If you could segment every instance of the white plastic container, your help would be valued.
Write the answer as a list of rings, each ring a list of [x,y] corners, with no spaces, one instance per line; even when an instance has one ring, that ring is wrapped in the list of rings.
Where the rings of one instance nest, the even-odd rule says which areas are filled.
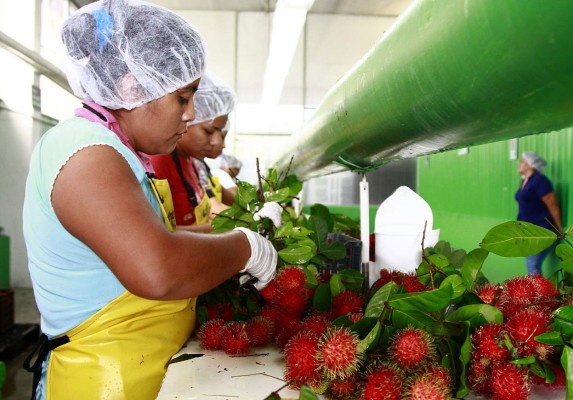
[[[376,215],[375,224],[375,263],[370,272],[370,285],[379,278],[381,268],[409,272],[415,271],[421,261],[422,251],[422,240],[425,228],[424,247],[432,247],[439,241],[440,229],[433,229],[433,213],[427,202],[416,193],[406,186],[401,186],[380,205]]]

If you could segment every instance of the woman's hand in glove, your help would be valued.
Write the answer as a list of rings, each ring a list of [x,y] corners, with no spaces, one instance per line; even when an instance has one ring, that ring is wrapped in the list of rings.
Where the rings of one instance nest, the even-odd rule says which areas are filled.
[[[273,223],[275,227],[279,227],[282,222],[281,218],[283,209],[277,202],[266,202],[260,210],[254,213],[253,218],[256,222],[262,218],[269,218]]]
[[[258,281],[255,285],[256,289],[261,290],[274,278],[276,272],[277,260],[277,253],[270,241],[257,233],[245,228],[239,227],[234,229],[242,232],[247,236],[251,249],[251,255],[244,268],[244,269],[239,272],[245,272],[258,279]]]

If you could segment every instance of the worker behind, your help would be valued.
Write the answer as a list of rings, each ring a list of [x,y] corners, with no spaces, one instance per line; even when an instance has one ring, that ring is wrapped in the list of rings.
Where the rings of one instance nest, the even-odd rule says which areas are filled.
[[[173,230],[173,210],[168,184],[155,178],[146,154],[170,154],[185,131],[187,122],[195,118],[193,99],[205,66],[205,43],[196,29],[181,17],[166,9],[138,0],[105,0],[91,3],[72,14],[64,23],[61,34],[68,62],[68,80],[74,92],[84,103],[75,116],[58,124],[43,135],[33,152],[26,184],[23,212],[23,227],[35,297],[41,316],[42,339],[25,364],[27,370],[34,372],[33,397],[37,399],[127,399],[150,400],[157,398],[169,360],[189,338],[195,323],[195,298],[242,271],[258,278],[256,288],[262,288],[271,280],[276,269],[276,252],[268,240],[252,231],[240,228],[224,234],[210,235]]]
[[[545,160],[533,152],[524,152],[518,166],[518,171],[522,178],[522,182],[515,196],[518,206],[518,213],[517,220],[524,221],[543,227],[558,233],[562,232],[561,215],[560,209],[551,181],[543,174],[546,164]],[[553,246],[535,255],[526,257],[527,270],[529,275],[542,275],[542,264],[545,258],[554,247]]]
[[[234,193],[222,186],[219,178],[212,174],[204,158],[216,158],[225,149],[225,141],[229,128],[229,114],[233,111],[235,103],[235,95],[231,87],[212,73],[208,73],[202,80],[196,95],[196,108],[198,115],[202,117],[188,123],[187,134],[197,136],[206,134],[209,140],[209,146],[204,147],[204,151],[197,151],[193,156],[199,175],[200,182],[206,189],[211,203],[212,217],[234,204]],[[200,121],[213,118],[205,122]]]
[[[213,176],[217,177],[222,187],[228,191],[232,196],[231,203],[227,203],[223,196],[223,202],[230,205],[234,202],[234,198],[237,192],[236,178],[239,173],[242,166],[242,162],[238,158],[233,155],[220,152],[213,162],[212,166],[210,167],[210,171]],[[228,193],[224,191],[223,194]],[[208,159],[207,162],[209,164]]]

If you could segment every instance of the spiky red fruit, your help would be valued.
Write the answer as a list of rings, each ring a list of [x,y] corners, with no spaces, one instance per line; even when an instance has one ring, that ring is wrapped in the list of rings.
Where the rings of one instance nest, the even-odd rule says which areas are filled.
[[[273,301],[277,294],[279,287],[276,281],[277,280],[271,280],[264,288],[259,291],[260,293],[267,303]]]
[[[403,372],[396,368],[388,366],[382,366],[376,370],[365,375],[363,384],[362,397],[363,400],[399,400],[402,398],[403,382]]]
[[[331,326],[331,322],[327,314],[323,313],[314,313],[306,317],[302,322],[301,330],[314,333],[318,337],[322,336],[323,333]]]
[[[362,312],[358,312],[356,313],[352,313],[347,315],[349,320],[353,323],[355,323],[363,319],[364,318],[364,314]]]
[[[533,275],[529,276],[530,280],[534,283],[537,293],[541,299],[550,299],[556,297],[560,295],[559,291],[555,285],[548,279],[541,275]]]
[[[294,266],[286,266],[279,271],[276,276],[275,280],[278,286],[282,290],[293,290],[302,291],[306,284],[306,273],[300,267]]]
[[[270,342],[273,330],[273,322],[269,318],[261,316],[257,316],[248,320],[246,326],[246,330],[250,345],[254,347],[261,347],[266,345]]]
[[[246,330],[246,323],[234,321],[226,324],[221,332],[221,346],[225,353],[229,355],[236,355],[247,354],[250,349],[248,336]]]
[[[488,323],[478,328],[471,336],[473,349],[477,353],[475,357],[483,357],[489,360],[505,360],[510,358],[511,354],[504,342],[504,336],[505,332],[502,324]]]
[[[431,364],[425,369],[424,373],[432,376],[432,379],[439,380],[442,382],[445,387],[449,388],[452,383],[452,379],[449,370],[443,366],[436,364]]]
[[[535,307],[529,307],[520,310],[516,313],[504,324],[513,342],[518,345],[525,344],[531,348],[535,347],[535,337],[545,332],[549,329],[549,315],[543,311]]]
[[[356,375],[354,375],[344,379],[336,380],[330,382],[328,386],[328,391],[331,397],[338,400],[355,399],[358,387],[358,379]]]
[[[498,302],[498,298],[501,293],[501,287],[495,284],[490,283],[486,283],[482,285],[475,288],[475,294],[485,303],[494,306],[496,306]]]
[[[359,339],[357,335],[349,329],[344,327],[334,327],[326,331],[319,341],[317,359],[323,372],[330,380],[341,379],[353,375],[357,370],[362,358],[363,353],[359,346]]]
[[[416,375],[412,380],[408,381],[408,385],[405,391],[405,397],[411,400],[447,400],[452,398],[451,393],[449,388],[442,379],[437,379],[430,373],[422,373],[424,374]]]
[[[316,356],[318,349],[318,339],[315,335],[305,332],[301,332],[292,338],[284,348],[285,365],[284,376],[286,381],[289,382],[291,387],[295,388],[299,388],[302,383],[311,387],[318,387],[322,385],[323,377],[319,370],[319,365]]]
[[[301,331],[302,323],[298,320],[293,320],[290,324],[282,326],[278,332],[275,339],[276,346],[280,349],[284,349],[289,341],[296,335]]]
[[[307,302],[306,292],[292,289],[284,290],[278,290],[277,296],[274,303],[278,309],[291,314],[295,315],[300,316],[306,308]]]
[[[415,272],[407,274],[402,278],[402,283],[404,286],[406,292],[409,293],[419,292],[424,291],[427,289],[425,285],[419,281],[417,276]]]
[[[197,334],[199,340],[202,347],[209,350],[221,350],[221,332],[225,324],[225,320],[218,318],[220,319],[212,319],[202,324]]]
[[[349,290],[347,290],[342,292],[336,296],[332,300],[332,306],[331,311],[333,319],[334,318],[352,313],[358,313],[363,311],[364,303],[362,297],[358,294]]]
[[[468,375],[468,382],[470,389],[480,394],[488,396],[491,392],[491,363],[488,359],[484,362],[478,359],[474,359],[470,365]]]
[[[510,363],[501,363],[492,366],[491,383],[491,392],[495,400],[527,400],[529,389],[529,383],[526,374],[516,366]]]
[[[503,313],[505,318],[509,318],[518,311],[525,305],[529,305],[540,299],[540,297],[537,292],[537,288],[534,282],[529,277],[523,276],[519,276],[506,281],[501,294],[500,293],[499,308]]]
[[[389,352],[392,360],[402,368],[411,368],[418,367],[424,363],[435,359],[436,353],[433,336],[424,330],[417,328],[410,327],[397,332],[392,339],[392,343],[389,348]]]

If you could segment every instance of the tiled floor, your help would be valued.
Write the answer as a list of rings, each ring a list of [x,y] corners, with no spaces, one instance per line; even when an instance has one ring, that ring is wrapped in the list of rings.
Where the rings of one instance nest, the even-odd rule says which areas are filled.
[[[7,369],[6,380],[4,387],[2,399],[7,400],[25,400],[30,399],[31,395],[32,379],[32,374],[25,371],[22,367],[23,362],[28,353],[32,350],[32,346],[23,350],[18,356],[10,360],[5,361]],[[32,290],[31,288],[13,288],[14,292],[15,324],[19,324],[40,323],[40,315],[37,309]]]

